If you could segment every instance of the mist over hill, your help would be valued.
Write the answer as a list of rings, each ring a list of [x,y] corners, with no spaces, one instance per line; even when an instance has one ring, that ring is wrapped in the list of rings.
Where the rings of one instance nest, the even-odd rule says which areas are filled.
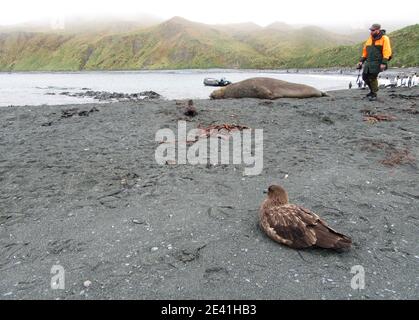
[[[154,17],[145,16],[125,21],[108,19],[66,21],[65,28],[52,30],[48,26],[41,24],[24,25],[0,28],[0,71],[59,71],[104,70],[170,69],[193,68],[289,68],[293,67],[302,68],[352,66],[358,60],[361,50],[360,33],[348,34],[344,35],[314,26],[294,26],[279,22],[262,27],[252,22],[220,25],[211,25],[190,21],[177,16],[164,22]],[[418,66],[418,25],[414,25],[389,33],[395,54],[392,66]],[[368,38],[368,32],[365,32],[364,38]]]

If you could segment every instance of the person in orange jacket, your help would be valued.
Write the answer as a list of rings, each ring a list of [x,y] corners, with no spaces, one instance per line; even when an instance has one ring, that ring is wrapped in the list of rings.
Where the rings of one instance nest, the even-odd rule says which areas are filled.
[[[360,70],[365,62],[362,77],[363,79],[368,86],[370,91],[367,95],[370,101],[375,101],[377,98],[378,86],[378,82],[377,78],[379,73],[387,69],[388,63],[392,56],[392,51],[389,37],[385,35],[385,30],[382,30],[380,24],[373,24],[370,28],[370,36],[364,45],[361,59],[356,66]]]

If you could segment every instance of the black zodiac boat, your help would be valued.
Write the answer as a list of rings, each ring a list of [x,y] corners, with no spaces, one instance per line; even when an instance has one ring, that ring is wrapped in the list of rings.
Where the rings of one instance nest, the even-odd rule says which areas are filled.
[[[213,78],[205,78],[204,81],[204,85],[209,86],[226,86],[232,83],[231,82],[231,81],[226,80],[225,78],[221,78],[220,80]]]

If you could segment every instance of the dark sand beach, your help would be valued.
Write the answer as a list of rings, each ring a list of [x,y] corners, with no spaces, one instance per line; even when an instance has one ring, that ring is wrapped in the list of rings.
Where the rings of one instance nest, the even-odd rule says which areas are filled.
[[[158,165],[153,155],[159,144],[154,140],[157,129],[166,128],[176,130],[184,105],[164,100],[102,104],[0,108],[0,299],[418,299],[419,228],[419,138],[419,87],[381,90],[377,103],[361,98],[368,92],[361,90],[335,91],[332,97],[302,99],[283,99],[272,101],[252,99],[232,100],[194,100],[199,115],[188,121],[188,130],[203,125],[234,123],[264,130],[264,169],[259,176],[243,176],[244,165]],[[272,242],[258,227],[258,208],[265,196],[261,191],[273,183],[280,183],[288,190],[291,202],[307,207],[320,215],[335,229],[352,237],[354,245],[349,252],[339,253],[316,249],[296,251]],[[51,267],[61,265],[65,271],[65,290],[51,290]],[[365,271],[365,290],[351,289],[351,267],[361,265]],[[364,117],[373,115],[392,121],[377,121]],[[78,107],[78,112],[61,112]]]

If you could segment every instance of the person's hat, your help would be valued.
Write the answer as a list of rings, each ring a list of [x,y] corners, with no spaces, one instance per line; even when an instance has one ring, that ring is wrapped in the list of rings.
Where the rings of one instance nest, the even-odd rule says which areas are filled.
[[[377,23],[376,23],[372,25],[369,29],[372,31],[379,30],[381,29],[381,25]]]

